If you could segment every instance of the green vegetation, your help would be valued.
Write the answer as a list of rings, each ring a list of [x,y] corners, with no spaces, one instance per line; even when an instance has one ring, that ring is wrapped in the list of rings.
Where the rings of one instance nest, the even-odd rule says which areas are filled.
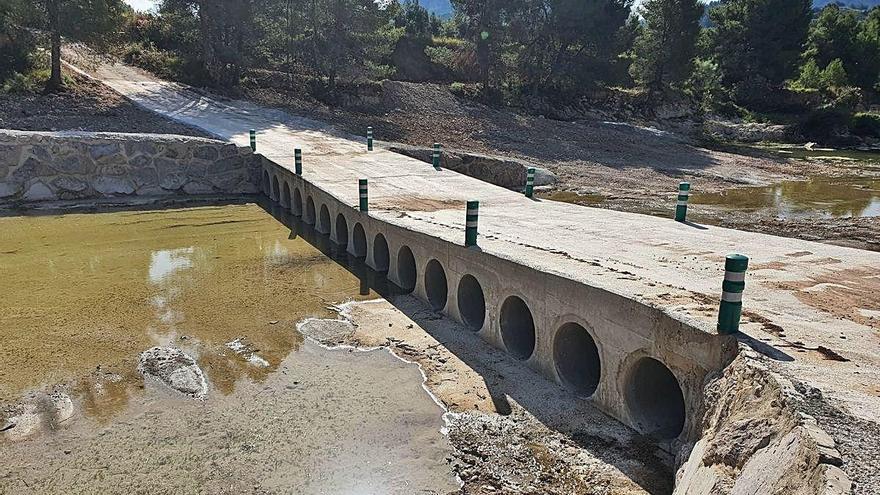
[[[874,135],[876,113],[870,113],[880,101],[880,6],[863,12],[832,4],[814,11],[811,0],[722,0],[706,5],[696,0],[647,0],[633,13],[632,0],[452,0],[454,16],[441,18],[430,13],[415,0],[163,0],[157,13],[136,13],[117,0],[0,0],[0,79],[16,90],[31,90],[45,73],[33,72],[37,45],[49,49],[49,90],[63,85],[57,58],[61,39],[110,45],[121,58],[161,76],[197,85],[234,88],[243,84],[309,91],[317,96],[332,95],[356,87],[369,88],[383,78],[446,83],[458,95],[497,104],[519,105],[536,100],[563,107],[613,91],[616,97],[654,105],[670,102],[691,102],[698,113],[720,113],[749,120],[797,122],[808,136]]]

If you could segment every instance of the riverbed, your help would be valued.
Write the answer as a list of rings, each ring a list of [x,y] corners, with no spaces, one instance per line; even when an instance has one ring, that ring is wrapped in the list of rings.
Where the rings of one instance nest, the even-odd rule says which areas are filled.
[[[446,493],[460,486],[446,459],[452,449],[444,432],[444,410],[423,386],[424,378],[418,366],[401,360],[385,350],[328,349],[304,338],[295,327],[306,318],[334,318],[333,303],[379,298],[351,270],[333,260],[255,204],[232,204],[192,208],[57,215],[43,214],[0,218],[0,286],[0,404],[0,493],[134,493],[149,486],[151,492],[266,493]],[[209,390],[203,401],[184,395],[137,371],[138,355],[153,346],[177,347],[193,357],[206,378]]]

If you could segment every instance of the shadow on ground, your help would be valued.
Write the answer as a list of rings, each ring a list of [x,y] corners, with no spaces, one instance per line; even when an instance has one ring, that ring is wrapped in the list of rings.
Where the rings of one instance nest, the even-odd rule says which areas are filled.
[[[300,237],[358,277],[361,282],[360,293],[366,295],[373,291],[386,299],[483,378],[498,414],[510,415],[516,404],[523,408],[545,426],[566,436],[566,445],[582,448],[592,456],[616,468],[647,492],[653,494],[671,493],[673,488],[672,460],[669,454],[661,450],[653,439],[640,435],[598,410],[589,399],[582,399],[555,383],[546,379],[506,353],[491,346],[465,327],[445,317],[388,280],[384,273],[376,273],[360,259],[354,258],[325,234],[321,234],[282,207],[262,199],[259,203],[267,212],[291,230],[291,238]]]

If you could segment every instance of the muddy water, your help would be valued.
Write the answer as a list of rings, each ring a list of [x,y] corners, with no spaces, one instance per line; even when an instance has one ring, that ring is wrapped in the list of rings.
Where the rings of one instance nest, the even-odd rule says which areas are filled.
[[[303,339],[294,326],[304,318],[333,316],[326,306],[340,301],[378,297],[364,290],[359,279],[286,228],[255,204],[173,210],[0,218],[0,396],[7,409],[0,411],[0,428],[15,411],[14,401],[48,397],[40,390],[71,397],[72,416],[44,413],[43,428],[30,436],[15,435],[16,427],[0,434],[0,493],[132,493],[139,490],[221,493],[264,492],[329,493],[413,493],[422,490],[450,491],[458,486],[444,460],[449,448],[442,434],[442,411],[423,388],[421,371],[384,351],[362,352],[327,350]],[[176,345],[195,357],[210,384],[204,403],[184,397],[137,373],[137,354],[154,345]],[[243,357],[226,344],[237,340],[251,351]]]
[[[859,176],[836,177],[816,176],[804,181],[786,181],[764,187],[751,187],[730,189],[719,193],[703,194],[694,194],[691,198],[692,203],[745,210],[762,210],[780,219],[800,218],[880,217],[880,178]]]

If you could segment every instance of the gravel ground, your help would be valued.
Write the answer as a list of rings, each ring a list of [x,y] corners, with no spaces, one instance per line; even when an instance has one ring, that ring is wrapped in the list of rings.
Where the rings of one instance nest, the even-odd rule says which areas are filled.
[[[875,495],[880,485],[880,425],[851,415],[829,403],[819,390],[797,381],[793,381],[796,389],[803,397],[799,400],[798,409],[815,417],[820,427],[833,437],[843,460],[843,468],[853,483],[853,495]]]

